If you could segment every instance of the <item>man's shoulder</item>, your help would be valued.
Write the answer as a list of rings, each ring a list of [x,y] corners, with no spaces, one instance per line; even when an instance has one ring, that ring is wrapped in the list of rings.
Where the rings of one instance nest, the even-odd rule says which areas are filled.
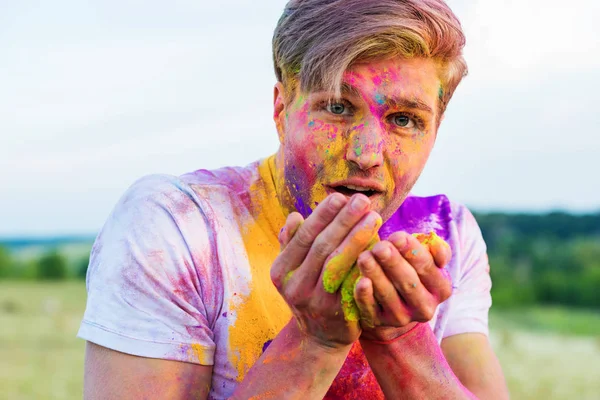
[[[181,210],[182,203],[195,203],[198,207],[202,208],[203,203],[207,204],[222,203],[224,199],[236,196],[243,196],[248,190],[250,185],[257,177],[258,161],[243,167],[225,167],[211,170],[201,169],[178,176],[167,174],[153,174],[144,176],[134,182],[126,191],[119,202],[122,205],[132,204],[138,207],[147,204],[156,204],[169,209],[173,208]]]
[[[198,190],[225,190],[234,193],[242,193],[247,191],[252,182],[258,177],[258,168],[260,161],[256,161],[246,166],[228,166],[215,169],[201,169],[181,175],[179,178],[189,186]]]

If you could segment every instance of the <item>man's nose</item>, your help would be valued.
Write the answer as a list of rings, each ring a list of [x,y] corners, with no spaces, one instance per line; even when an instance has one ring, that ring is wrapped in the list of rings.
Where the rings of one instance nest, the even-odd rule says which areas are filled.
[[[360,169],[366,171],[374,167],[382,166],[383,162],[384,132],[376,122],[374,123],[369,123],[369,126],[362,125],[352,129],[349,136],[349,142],[346,153],[346,159],[351,162],[355,163]]]

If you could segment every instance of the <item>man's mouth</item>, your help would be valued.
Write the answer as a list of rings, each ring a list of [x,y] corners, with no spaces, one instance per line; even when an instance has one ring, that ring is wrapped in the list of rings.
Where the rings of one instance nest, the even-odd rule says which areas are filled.
[[[329,193],[336,192],[340,193],[348,197],[352,197],[354,195],[358,193],[365,195],[370,198],[377,195],[382,194],[384,190],[383,186],[376,183],[372,183],[338,182],[327,187]]]

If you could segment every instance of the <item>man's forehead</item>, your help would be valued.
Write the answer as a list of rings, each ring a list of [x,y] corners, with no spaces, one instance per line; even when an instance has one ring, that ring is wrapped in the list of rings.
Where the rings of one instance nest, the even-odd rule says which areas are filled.
[[[434,61],[429,59],[404,59],[400,60],[389,60],[371,63],[363,63],[354,65],[344,72],[342,83],[362,89],[372,88],[383,89],[390,89],[401,88],[408,89],[418,86],[430,86],[437,89],[440,83],[438,69]]]

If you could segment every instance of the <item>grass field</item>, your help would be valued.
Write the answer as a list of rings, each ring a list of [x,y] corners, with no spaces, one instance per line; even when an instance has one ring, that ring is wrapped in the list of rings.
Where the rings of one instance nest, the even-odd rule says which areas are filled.
[[[81,399],[84,342],[75,338],[85,306],[85,285],[81,282],[41,283],[0,282],[0,399]],[[560,308],[546,309],[537,308],[523,311],[498,311],[491,315],[492,342],[503,366],[513,399],[600,399],[600,314],[591,312],[574,312]]]

